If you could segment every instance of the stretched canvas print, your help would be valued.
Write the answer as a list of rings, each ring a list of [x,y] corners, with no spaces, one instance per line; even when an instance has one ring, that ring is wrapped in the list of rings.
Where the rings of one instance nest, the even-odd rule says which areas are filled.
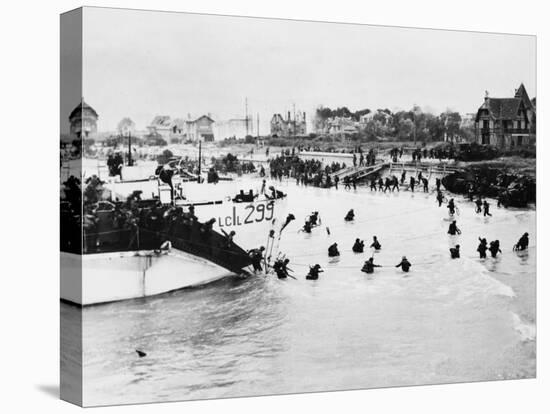
[[[90,406],[527,378],[536,377],[536,184],[536,40],[534,36],[85,7],[61,15],[60,195],[61,233],[61,397],[73,403]]]

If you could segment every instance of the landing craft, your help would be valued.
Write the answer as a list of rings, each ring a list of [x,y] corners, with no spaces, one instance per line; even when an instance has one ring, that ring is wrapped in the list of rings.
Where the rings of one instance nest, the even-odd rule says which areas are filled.
[[[101,234],[84,234],[84,245],[79,249],[61,249],[61,299],[80,305],[89,305],[152,296],[184,288],[205,284],[231,275],[249,272],[250,259],[246,251],[263,245],[276,218],[285,217],[284,201],[259,195],[250,201],[235,202],[241,182],[225,180],[215,184],[200,180],[190,181],[177,173],[171,187],[156,178],[137,177],[130,181],[110,180],[103,184],[109,199],[96,203],[95,213],[100,223]],[[131,235],[117,235],[113,225],[113,216],[117,203],[122,204],[134,191],[141,191],[143,203],[170,205],[181,207],[186,211],[192,205],[198,223],[204,223],[212,219],[212,243],[206,243],[200,239],[200,228],[193,229],[188,237],[181,238],[179,233],[159,233],[147,236],[147,230],[137,231]],[[222,230],[228,233],[235,231],[234,243],[227,247],[227,239],[221,234]],[[170,240],[171,249],[160,249],[161,244]],[[124,245],[120,240],[132,241]]]

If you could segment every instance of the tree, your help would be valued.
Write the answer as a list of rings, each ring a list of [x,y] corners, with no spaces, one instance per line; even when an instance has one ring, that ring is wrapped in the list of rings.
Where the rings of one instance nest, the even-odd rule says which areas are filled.
[[[413,123],[413,137],[415,144],[418,139],[423,140],[423,132],[425,124],[425,118],[421,108],[415,104],[410,112],[411,119]]]
[[[129,117],[125,117],[118,123],[117,127],[117,131],[119,135],[126,135],[134,133],[135,129],[135,124]]]
[[[379,124],[383,126],[387,126],[391,121],[392,114],[391,111],[387,110],[378,109],[373,115],[372,119],[379,123]]]
[[[469,125],[464,125],[460,127],[459,132],[460,137],[464,140],[468,142],[474,142],[475,140],[475,129],[473,124]]]
[[[415,126],[412,120],[409,118],[402,117],[398,122],[397,129],[397,138],[400,140],[409,140],[413,138],[414,130]]]
[[[371,110],[367,108],[364,109],[360,110],[359,110],[354,113],[353,116],[356,120],[358,120],[363,116],[368,114],[371,113]]]
[[[440,117],[444,125],[445,131],[447,136],[452,138],[459,135],[459,132],[462,119],[458,112],[454,112],[450,110],[448,110],[441,114]]]
[[[445,131],[443,122],[440,116],[432,116],[428,118],[427,123],[428,132],[430,137],[430,141],[439,141],[443,140],[444,133]]]
[[[364,132],[366,137],[367,141],[374,141],[378,139],[378,137],[382,135],[381,127],[380,126],[379,122],[374,120],[375,119],[370,119],[366,124]]]

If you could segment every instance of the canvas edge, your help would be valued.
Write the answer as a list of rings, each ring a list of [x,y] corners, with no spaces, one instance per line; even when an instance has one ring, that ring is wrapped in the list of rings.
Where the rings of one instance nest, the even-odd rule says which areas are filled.
[[[59,136],[61,141],[66,130],[67,124],[67,107],[73,107],[81,101],[82,95],[82,70],[83,8],[77,8],[60,15],[60,125]],[[83,407],[83,385],[82,356],[83,346],[82,323],[82,312],[80,306],[71,304],[71,308],[75,306],[76,318],[64,319],[61,314],[62,310],[60,307],[60,398],[65,401]],[[69,276],[76,284],[81,297],[82,289],[82,266],[78,265],[81,255],[77,259],[77,266],[69,269],[61,259],[61,248],[60,251],[60,291]],[[82,177],[82,158],[76,161],[76,170],[74,174]],[[60,185],[63,180],[61,169],[60,171]]]

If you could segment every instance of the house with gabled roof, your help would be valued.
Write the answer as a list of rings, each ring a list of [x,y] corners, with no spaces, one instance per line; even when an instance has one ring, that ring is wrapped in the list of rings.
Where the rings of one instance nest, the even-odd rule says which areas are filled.
[[[159,136],[166,140],[169,138],[172,131],[172,121],[170,116],[164,115],[156,115],[153,119],[150,125],[146,126],[150,136]]]
[[[154,117],[150,125],[146,126],[150,136],[160,137],[169,142],[180,142],[185,139],[191,141],[214,141],[214,132],[213,125],[215,121],[208,115],[203,115],[193,120],[189,113],[187,119],[181,118],[177,118],[173,119],[169,116],[165,115],[158,115]]]
[[[215,122],[211,117],[210,114],[201,116],[193,120],[188,113],[188,118],[186,121],[186,130],[185,135],[187,140],[194,141],[200,141],[209,142],[214,141],[214,128],[213,126]]]
[[[503,148],[509,148],[518,147],[535,144],[534,115],[534,107],[527,95],[523,83],[512,98],[491,98],[487,92],[485,97],[484,102],[478,110],[475,119],[475,133],[476,141],[480,144],[488,144]]]
[[[529,120],[530,139],[535,144],[536,132],[536,98],[530,99],[525,87],[523,83],[519,87],[515,92],[515,98],[521,99],[527,109],[527,113]]]

